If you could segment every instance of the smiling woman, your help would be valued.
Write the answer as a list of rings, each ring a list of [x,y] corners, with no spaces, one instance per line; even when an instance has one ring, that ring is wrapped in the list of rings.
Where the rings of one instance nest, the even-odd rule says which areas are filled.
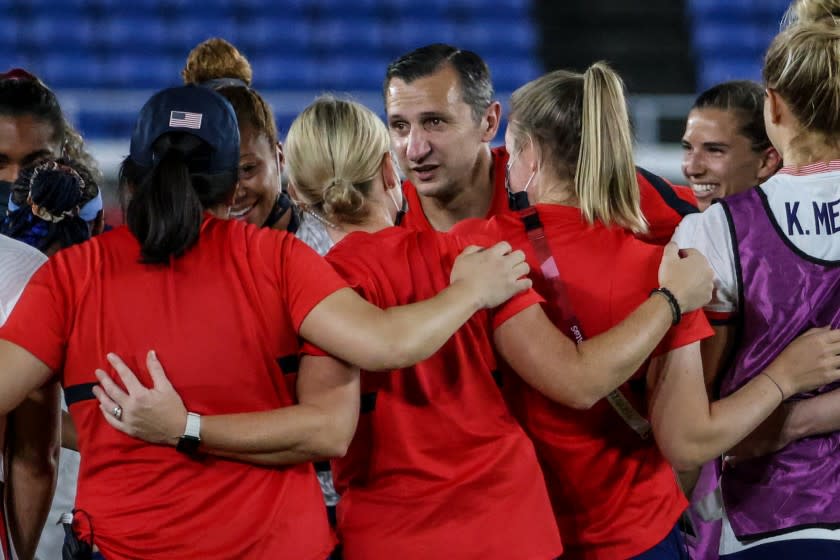
[[[700,94],[688,116],[682,143],[684,154],[682,169],[697,198],[699,208],[704,211],[715,199],[745,191],[763,182],[777,171],[782,160],[768,138],[763,121],[764,90],[759,84],[749,81],[733,81],[719,84]]]
[[[238,183],[230,217],[263,227],[289,231],[322,255],[332,246],[323,227],[317,221],[305,218],[281,187],[281,177],[285,160],[272,109],[263,97],[251,87],[252,69],[246,57],[234,46],[223,39],[213,38],[199,44],[189,54],[182,76],[185,83],[201,85],[216,90],[232,104],[238,120],[241,140]]]

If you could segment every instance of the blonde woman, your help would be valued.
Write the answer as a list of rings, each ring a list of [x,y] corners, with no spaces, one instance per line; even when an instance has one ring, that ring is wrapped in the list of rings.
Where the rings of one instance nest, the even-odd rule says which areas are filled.
[[[553,326],[540,307],[541,299],[531,291],[490,312],[478,314],[435,355],[407,369],[362,373],[360,425],[345,457],[334,462],[337,485],[342,492],[338,515],[338,529],[346,560],[423,559],[553,559],[563,551],[533,446],[507,410],[494,378],[500,378],[493,343],[529,382],[557,400],[585,410],[631,375],[671,328],[671,307],[665,299],[656,295],[638,302],[639,309],[613,330],[577,347]],[[455,255],[471,241],[437,232],[418,232],[392,227],[402,205],[398,177],[390,156],[388,133],[383,123],[369,110],[353,102],[327,97],[315,101],[293,122],[286,144],[291,184],[308,211],[326,224],[336,245],[326,258],[345,280],[364,297],[382,308],[415,301],[444,288]],[[169,389],[142,390],[124,402],[123,431],[154,441],[172,441],[167,435],[183,426],[185,410]],[[661,283],[674,292],[684,310],[694,309],[708,296],[706,265],[694,254],[683,260],[670,251],[662,263]],[[702,318],[695,315],[676,331],[703,330]],[[264,435],[263,446],[271,446],[270,434],[279,427],[264,423],[255,432]],[[231,444],[248,436],[230,425],[225,433]]]
[[[712,331],[686,327],[675,304],[673,322],[680,325],[656,350],[622,390],[632,408],[605,398],[584,412],[555,403],[522,382],[505,385],[514,409],[536,444],[568,558],[597,559],[628,558],[686,558],[685,548],[676,524],[687,503],[675,481],[670,462],[681,469],[698,466],[739,441],[781,404],[780,392],[813,388],[840,375],[834,355],[828,368],[813,368],[824,334],[804,338],[772,363],[763,364],[761,374],[727,399],[710,405],[706,396],[698,342]],[[639,192],[634,171],[630,127],[621,79],[605,63],[596,63],[583,74],[555,71],[523,86],[513,94],[506,143],[510,150],[509,185],[523,205],[534,204],[523,216],[497,217],[488,224],[464,224],[464,228],[487,230],[527,253],[536,290],[547,299],[555,318],[579,341],[611,328],[657,288],[657,268],[663,249],[639,242],[634,236],[648,227],[639,209]],[[640,438],[640,416],[649,418],[655,440]],[[526,339],[534,334],[522,329],[511,336]],[[521,364],[510,357],[511,366],[520,371]],[[504,342],[497,348],[508,358]],[[674,300],[660,291],[662,300]]]
[[[762,367],[796,336],[813,326],[840,326],[840,242],[835,235],[835,206],[840,194],[840,130],[840,4],[833,0],[801,0],[792,6],[787,20],[793,23],[774,39],[767,53],[763,72],[767,95],[764,104],[765,124],[769,138],[786,165],[762,186],[714,205],[705,213],[684,222],[674,238],[683,246],[696,247],[708,255],[716,271],[717,289],[709,308],[730,321],[719,329],[704,355],[709,378],[716,378],[722,396],[728,396],[755,379]],[[722,558],[832,558],[840,555],[840,467],[837,457],[840,450],[840,396],[826,378],[824,387],[781,387],[785,404],[746,441],[729,453],[736,459],[723,470],[721,484],[726,516],[720,550]],[[716,367],[734,345],[729,367]]]

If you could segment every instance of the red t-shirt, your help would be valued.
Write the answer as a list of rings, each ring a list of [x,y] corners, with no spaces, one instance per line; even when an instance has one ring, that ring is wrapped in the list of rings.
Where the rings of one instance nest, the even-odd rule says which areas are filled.
[[[687,504],[676,483],[674,473],[653,440],[642,441],[603,398],[588,411],[574,410],[550,401],[513,374],[505,377],[504,389],[515,413],[535,442],[566,551],[562,558],[600,560],[633,557],[660,542],[671,530]],[[588,226],[577,208],[554,205],[537,205],[549,244],[584,334],[591,338],[618,324],[649,297],[649,292],[658,285],[658,267],[664,248],[637,240],[629,231],[600,225]],[[453,233],[482,232],[507,241],[526,253],[537,293],[550,294],[539,271],[537,260],[518,215],[508,214],[488,221],[470,220],[457,225]],[[679,325],[671,330],[657,350],[658,354],[708,337],[713,333],[701,312],[687,313]],[[647,411],[643,383],[645,366],[621,389],[637,410]]]
[[[662,245],[667,244],[684,215],[697,212],[697,200],[691,188],[680,186],[675,186],[664,179],[641,168],[637,168],[637,178],[640,190],[640,206],[649,224],[649,231],[643,238],[649,242]],[[511,213],[505,184],[506,168],[509,157],[504,146],[492,149],[494,194],[486,218]],[[403,189],[409,209],[402,221],[404,227],[419,230],[434,230],[424,213],[416,187],[408,180],[404,180]]]
[[[336,486],[342,496],[338,506],[338,529],[346,560],[426,560],[430,559],[547,560],[558,557],[562,548],[533,446],[508,410],[494,379],[497,366],[491,341],[492,330],[516,313],[543,300],[531,290],[515,297],[493,312],[477,312],[434,356],[410,368],[388,372],[362,372],[362,411],[357,432],[346,456],[332,463]],[[448,286],[453,261],[468,243],[444,234],[390,228],[374,234],[351,233],[331,250],[326,259],[366,299],[383,308],[429,299]]]
[[[139,243],[124,226],[57,254],[35,274],[1,332],[0,337],[28,350],[61,375],[68,398],[95,381],[95,368],[110,369],[104,357],[110,350],[122,357],[147,387],[152,384],[144,366],[147,351],[154,348],[187,408],[201,414],[222,414],[273,409],[295,403],[280,363],[299,352],[298,327],[314,306],[330,294],[346,286],[325,261],[290,234],[207,217],[196,245],[169,266],[139,264]],[[95,543],[109,560],[136,558],[286,558],[323,560],[334,546],[312,464],[280,468],[263,468],[209,456],[194,460],[171,447],[150,445],[114,430],[103,419],[96,400],[90,395],[69,406],[78,434],[81,460],[76,507],[86,512],[92,523]],[[77,515],[77,530],[86,538],[89,534],[87,516]]]

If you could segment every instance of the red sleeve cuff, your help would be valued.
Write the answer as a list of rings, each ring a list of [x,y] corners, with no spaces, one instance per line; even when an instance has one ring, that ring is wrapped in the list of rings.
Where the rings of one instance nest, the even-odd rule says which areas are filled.
[[[707,319],[711,325],[726,325],[734,323],[738,314],[734,312],[724,312],[714,311],[706,309],[704,312]]]
[[[530,289],[515,296],[497,308],[492,313],[492,326],[493,330],[498,328],[506,321],[532,305],[545,303],[544,299],[532,289]]]

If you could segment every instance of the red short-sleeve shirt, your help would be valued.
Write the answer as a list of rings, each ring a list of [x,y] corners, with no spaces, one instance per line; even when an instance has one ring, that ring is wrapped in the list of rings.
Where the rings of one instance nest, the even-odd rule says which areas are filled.
[[[150,445],[124,435],[107,425],[89,391],[96,368],[110,370],[104,356],[111,351],[121,356],[147,386],[151,384],[145,368],[145,353],[154,348],[189,410],[208,415],[273,409],[295,403],[279,363],[299,350],[297,328],[313,307],[331,293],[347,286],[324,261],[290,234],[207,217],[196,245],[168,266],[139,264],[139,244],[128,229],[122,227],[59,253],[36,273],[0,333],[0,337],[23,347],[60,374],[69,400],[86,394],[69,408],[77,429],[82,460],[75,506],[87,513],[93,526],[95,543],[108,559],[149,558],[293,558],[324,560],[334,543],[324,512],[318,483],[310,464],[281,468],[263,468],[211,457],[192,459],[169,447]],[[78,530],[84,535],[90,534],[86,516],[78,515]]]
[[[523,309],[543,300],[528,290],[492,313],[478,312],[434,356],[410,368],[388,372],[362,372],[362,411],[357,432],[346,456],[332,463],[337,487],[343,496],[338,506],[338,529],[346,560],[425,560],[429,558],[507,560],[550,560],[560,555],[562,548],[532,444],[507,409],[494,377],[497,367],[491,342],[492,328]],[[452,263],[468,242],[443,234],[392,228],[373,234],[353,232],[335,246],[326,258],[363,297],[383,308],[429,299],[448,286]]]
[[[675,481],[673,470],[651,439],[643,442],[623,421],[604,398],[587,411],[574,410],[550,401],[513,374],[505,378],[504,389],[514,411],[533,440],[539,456],[566,551],[564,558],[598,560],[633,557],[655,545],[669,533],[687,504]],[[658,285],[658,267],[664,248],[640,241],[624,229],[586,224],[578,208],[555,205],[536,205],[550,246],[584,334],[591,338],[618,324],[649,297],[649,292]],[[458,224],[452,233],[467,234],[477,231],[505,240],[525,252],[532,271],[540,268],[519,216],[509,214],[487,221],[471,220]],[[655,353],[662,353],[710,336],[712,331],[701,312],[687,313],[680,324],[669,332]],[[621,389],[638,411],[647,411],[642,380],[646,365]],[[537,293],[550,294],[542,277],[531,272]]]

